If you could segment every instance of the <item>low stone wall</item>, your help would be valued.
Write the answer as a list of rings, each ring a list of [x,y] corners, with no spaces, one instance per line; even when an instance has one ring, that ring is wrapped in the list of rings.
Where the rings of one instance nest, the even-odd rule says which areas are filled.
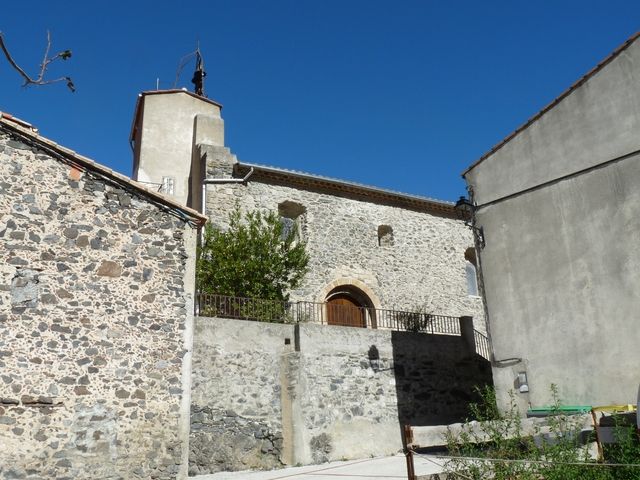
[[[311,324],[286,325],[213,318],[195,318],[192,405],[191,413],[190,474],[197,474],[228,470],[272,468],[284,465],[317,463],[395,453],[402,449],[401,425],[407,423],[414,425],[437,424],[464,419],[474,386],[492,382],[489,363],[474,353],[462,337],[352,328]]]
[[[194,332],[194,352],[192,368],[192,393],[189,473],[192,475],[230,469],[238,470],[252,468],[270,469],[281,465],[283,437],[281,390],[281,372],[287,370],[285,363],[286,356],[293,353],[294,339],[294,326],[287,325],[225,320],[197,317]]]

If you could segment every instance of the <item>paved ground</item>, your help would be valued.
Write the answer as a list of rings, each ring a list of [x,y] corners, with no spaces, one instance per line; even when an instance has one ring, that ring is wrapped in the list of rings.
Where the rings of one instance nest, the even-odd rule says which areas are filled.
[[[227,472],[191,477],[195,480],[306,480],[385,480],[407,479],[406,461],[404,455],[338,462],[333,462],[320,465],[287,468],[278,470],[264,471]],[[422,455],[424,456],[416,456],[414,464],[417,475],[425,475],[442,472],[441,462],[434,457]]]

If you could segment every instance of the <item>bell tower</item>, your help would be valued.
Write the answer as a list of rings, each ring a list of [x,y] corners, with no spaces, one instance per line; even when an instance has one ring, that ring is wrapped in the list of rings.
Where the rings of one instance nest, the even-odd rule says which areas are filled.
[[[221,114],[222,105],[214,101],[183,89],[141,92],[136,105],[130,140],[133,151],[133,179],[172,197],[187,206],[197,210],[201,210],[200,199],[200,191],[204,174],[204,169],[198,146],[203,145],[224,146],[224,124]]]

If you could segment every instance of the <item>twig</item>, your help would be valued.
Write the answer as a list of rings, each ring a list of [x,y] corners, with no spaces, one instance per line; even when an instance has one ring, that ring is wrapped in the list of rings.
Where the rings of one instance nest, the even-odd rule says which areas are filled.
[[[51,46],[51,36],[49,31],[47,31],[47,44],[45,50],[43,61],[40,65],[40,70],[38,76],[34,79],[21,67],[17,63],[13,58],[5,43],[4,36],[0,31],[0,47],[10,65],[17,71],[24,80],[23,87],[31,85],[45,85],[65,81],[70,91],[75,92],[75,86],[71,78],[67,76],[60,77],[55,79],[47,80],[44,79],[48,66],[53,62],[59,59],[65,61],[72,56],[72,52],[68,50],[61,51],[49,59],[49,54]]]
[[[193,56],[196,60],[195,72],[191,81],[194,85],[196,94],[202,96],[207,97],[204,93],[204,78],[206,75],[204,68],[203,60],[198,40],[196,50],[182,57],[177,68],[173,89],[177,88],[178,82],[183,69]]]
[[[40,75],[39,73],[38,80],[41,81],[44,75],[46,69],[49,62],[48,57],[51,45],[51,39],[50,32],[51,31],[47,30],[47,44],[44,55],[43,61],[40,66],[41,66]]]
[[[175,80],[173,86],[174,89],[176,89],[179,81],[179,78],[181,74],[183,69],[187,64],[190,60],[191,58],[196,56],[199,50],[199,48],[194,51],[182,57],[178,65],[176,72]]]

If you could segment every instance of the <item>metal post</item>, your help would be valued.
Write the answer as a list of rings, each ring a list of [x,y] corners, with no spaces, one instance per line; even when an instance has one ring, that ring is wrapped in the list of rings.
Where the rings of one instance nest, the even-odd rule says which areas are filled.
[[[407,466],[407,480],[417,480],[416,478],[414,464],[414,454],[412,448],[413,439],[413,435],[412,430],[410,425],[404,425],[403,432],[405,451],[406,462]]]
[[[460,326],[461,337],[467,346],[469,351],[472,355],[476,353],[475,336],[474,334],[473,317],[469,316],[463,316],[459,318]]]

